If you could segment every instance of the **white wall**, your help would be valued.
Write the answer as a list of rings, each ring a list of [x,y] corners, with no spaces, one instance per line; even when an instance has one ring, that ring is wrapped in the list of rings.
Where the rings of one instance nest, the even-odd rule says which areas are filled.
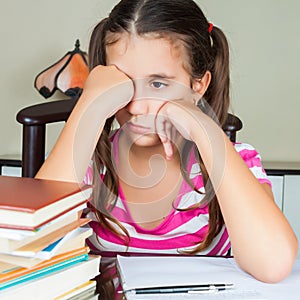
[[[300,2],[296,0],[255,0],[251,1],[231,0],[222,1],[218,0],[208,0],[204,1],[198,0],[198,3],[203,3],[202,7],[213,22],[219,25],[227,33],[231,47],[232,77],[232,107],[234,112],[241,117],[245,126],[238,138],[251,143],[260,150],[264,160],[293,161],[300,161],[300,98],[299,94],[300,46],[300,21],[299,16]]]
[[[300,161],[300,123],[299,119],[300,101],[298,93],[300,62],[299,56],[300,50],[299,32],[300,22],[298,15],[300,8],[300,2],[296,0],[255,0],[251,1],[231,0],[197,0],[210,20],[222,28],[228,36],[231,50],[232,82],[232,110],[243,120],[244,128],[238,136],[239,140],[247,141],[257,147],[265,160],[292,161]],[[14,120],[17,111],[26,106],[46,101],[33,87],[34,77],[42,70],[60,58],[66,52],[73,49],[76,38],[81,40],[81,49],[86,50],[92,28],[111,8],[118,0],[96,0],[74,1],[44,0],[8,1],[0,0],[1,8],[0,12],[1,66],[0,77],[1,105],[0,128],[0,154],[21,153],[22,126]],[[49,129],[48,149],[51,147],[61,126],[51,125]],[[59,99],[61,95],[57,94],[54,98]]]

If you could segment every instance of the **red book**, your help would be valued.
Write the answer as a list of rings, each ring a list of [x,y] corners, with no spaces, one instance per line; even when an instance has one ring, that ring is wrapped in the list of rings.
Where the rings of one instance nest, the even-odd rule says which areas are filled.
[[[92,190],[91,186],[78,183],[20,177],[0,176],[0,227],[27,229],[35,229],[55,218],[80,205],[88,201],[90,198]]]

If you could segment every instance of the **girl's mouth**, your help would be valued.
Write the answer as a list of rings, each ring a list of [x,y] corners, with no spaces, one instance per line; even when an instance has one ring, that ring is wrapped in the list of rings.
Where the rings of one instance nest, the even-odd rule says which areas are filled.
[[[127,122],[126,124],[126,128],[130,130],[132,132],[138,134],[144,134],[151,133],[151,128],[135,124],[134,124],[131,122]]]

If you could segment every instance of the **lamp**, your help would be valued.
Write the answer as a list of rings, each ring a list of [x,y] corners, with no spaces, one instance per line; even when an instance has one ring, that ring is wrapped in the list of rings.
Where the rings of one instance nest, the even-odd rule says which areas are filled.
[[[89,72],[88,67],[87,57],[87,53],[80,50],[80,44],[77,38],[75,45],[75,49],[66,53],[61,59],[52,65],[41,72],[37,75],[34,82],[34,86],[44,98],[48,98],[52,96],[56,90],[60,90],[64,94],[72,98],[78,98],[80,95],[84,86],[84,83],[87,77]]]

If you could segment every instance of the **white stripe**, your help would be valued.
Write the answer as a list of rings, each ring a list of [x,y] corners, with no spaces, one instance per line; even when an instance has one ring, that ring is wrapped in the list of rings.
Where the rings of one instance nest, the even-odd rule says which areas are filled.
[[[123,210],[124,212],[125,213],[126,213],[126,209],[121,198],[119,196],[116,203],[116,207],[118,207],[118,208]]]
[[[257,151],[252,145],[244,143],[236,143],[238,144],[234,144],[234,148],[235,148],[237,152],[240,152],[244,150],[255,151]]]
[[[196,163],[192,165],[190,173],[190,177],[189,175],[190,179],[196,178],[195,177],[200,175],[201,174],[201,170],[199,165],[200,164]]]
[[[178,202],[177,208],[182,209],[184,209],[189,207],[192,205],[197,204],[204,198],[204,194],[200,194],[194,191],[190,191],[182,196],[179,203]],[[200,188],[202,189],[198,189],[202,192],[204,192],[204,188]]]
[[[200,215],[193,218],[187,222],[182,224],[176,228],[175,228],[164,235],[164,236],[169,235],[169,237],[179,237],[179,233],[181,237],[182,236],[185,236],[183,235],[195,233],[202,229],[204,226],[208,225],[208,214],[200,214]]]
[[[230,241],[228,237],[226,241],[227,242],[225,242],[220,250],[216,255],[221,255],[225,248],[229,245]]]
[[[261,179],[268,179],[268,178],[265,172],[263,172],[262,168],[257,166],[256,166],[249,168],[252,173],[253,173],[256,178]]]

